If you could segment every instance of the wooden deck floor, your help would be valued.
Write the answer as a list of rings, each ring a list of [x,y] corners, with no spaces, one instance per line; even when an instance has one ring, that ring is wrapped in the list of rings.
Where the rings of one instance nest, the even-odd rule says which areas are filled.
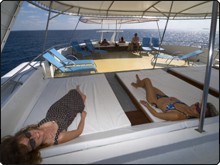
[[[102,58],[98,59],[95,59],[95,62],[97,66],[97,69],[98,73],[114,72],[121,71],[135,70],[148,69],[152,69],[154,65],[151,60],[153,57],[153,55],[152,54],[148,54],[144,52],[134,53],[126,51],[122,51],[120,52],[111,52],[105,55],[102,55]],[[167,66],[166,59],[158,59],[156,64],[155,67],[156,68],[166,68]],[[178,66],[188,66],[185,62],[180,60],[178,61],[174,60],[169,67]]]
[[[108,51],[108,53],[106,54],[100,55],[94,54],[94,55],[83,58],[81,56],[77,56],[79,60],[80,59],[93,59],[95,62],[97,69],[97,73],[103,73],[114,72],[123,71],[136,70],[149,69],[153,69],[154,63],[152,63],[151,59],[153,58],[153,54],[148,53],[139,51],[141,52],[136,53],[128,51]],[[157,64],[156,62],[155,68],[166,68],[167,66],[166,59],[157,59]],[[184,61],[178,60],[180,61],[175,60],[174,59],[169,67],[180,66],[188,66],[188,64]],[[83,74],[83,73],[65,73],[56,72],[55,77],[62,77],[76,75]],[[85,73],[85,74],[89,74],[87,73],[89,72]]]

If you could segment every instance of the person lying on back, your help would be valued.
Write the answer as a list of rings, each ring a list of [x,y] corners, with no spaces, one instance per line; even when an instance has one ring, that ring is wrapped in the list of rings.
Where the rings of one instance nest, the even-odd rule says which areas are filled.
[[[9,135],[2,138],[1,143],[1,158],[0,162],[3,164],[33,164],[39,163],[43,160],[40,155],[40,149],[53,145],[55,145],[67,142],[80,136],[83,131],[84,127],[85,119],[87,114],[84,110],[86,97],[80,90],[79,86],[77,86],[76,89],[72,89],[65,95],[51,106],[47,112],[46,117],[37,124],[30,125],[22,129],[13,136]],[[76,130],[67,131],[67,129],[72,122],[76,118],[77,113],[81,113],[81,119]]]
[[[160,118],[160,119],[172,121],[188,119],[193,118],[200,118],[201,106],[198,101],[190,106],[181,101],[174,97],[170,97],[157,88],[153,86],[151,80],[148,78],[141,80],[137,74],[136,77],[136,82],[132,82],[131,85],[136,88],[140,87],[145,89],[146,93],[146,100],[140,100],[140,103],[146,107],[147,107],[150,112],[156,117]],[[217,116],[219,113],[216,109],[214,105],[211,103],[207,103],[205,116],[208,117]],[[162,112],[158,112],[151,106],[154,106],[160,109],[161,109]]]

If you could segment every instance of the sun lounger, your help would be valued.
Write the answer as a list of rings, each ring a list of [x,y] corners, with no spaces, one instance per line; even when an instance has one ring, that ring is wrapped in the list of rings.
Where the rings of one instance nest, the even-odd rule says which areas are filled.
[[[102,143],[104,144],[113,143],[115,141],[107,137],[115,132],[119,135],[124,132],[119,130],[129,128],[130,128],[131,124],[120,104],[112,89],[107,80],[104,74],[100,74],[96,75],[78,76],[65,78],[55,79],[50,79],[47,84],[47,88],[43,90],[38,100],[34,103],[31,111],[24,123],[23,127],[30,124],[36,123],[45,117],[46,113],[50,106],[64,95],[71,89],[75,89],[78,84],[82,92],[87,96],[84,109],[87,113],[86,119],[85,126],[82,133],[80,137],[66,143],[59,145],[52,146],[41,150],[42,157],[46,157],[54,155],[66,153],[84,149],[90,147],[88,144],[97,146]],[[74,120],[68,128],[68,130],[75,130],[80,122],[80,114],[78,114]],[[96,142],[100,137],[101,141]],[[124,139],[122,137],[121,141]]]
[[[53,48],[49,50],[50,52],[66,65],[95,65],[94,60],[80,60],[76,57],[72,55],[70,56],[76,59],[74,60],[72,60],[68,59],[57,51],[57,50]]]
[[[142,41],[142,45],[141,46],[143,50],[148,52],[151,51],[152,51],[150,42],[150,38],[148,37],[144,37]]]
[[[196,67],[191,66],[189,67],[183,67],[173,68],[169,68],[168,71],[169,72],[178,77],[201,88],[202,90],[204,86],[204,81],[206,70],[206,66],[194,66]],[[209,87],[210,93],[216,96],[217,97],[219,97],[219,70],[217,69],[212,68],[211,71],[210,82]]]
[[[78,42],[78,41],[75,40],[71,42],[71,44],[72,48],[75,53],[83,56],[83,57],[92,55],[90,51],[84,50],[81,48]]]
[[[96,49],[93,45],[91,41],[89,39],[85,39],[87,40],[84,40],[87,48],[89,48],[87,49],[93,53],[98,54],[106,54],[107,52],[108,51]]]
[[[161,58],[166,59],[171,61],[167,64],[167,66],[171,64],[170,63],[174,60],[183,60],[188,61],[189,64],[189,59],[192,57],[197,56],[203,53],[205,51],[201,50],[197,50],[186,54],[176,56],[174,55],[175,56],[163,54],[158,54],[154,55],[154,58],[153,56],[152,61],[156,60],[156,58]]]
[[[160,46],[159,42],[159,38],[152,37],[152,41],[150,42],[152,42],[152,46],[154,50],[160,51],[164,51],[165,49]]]
[[[64,64],[60,61],[54,57],[54,56],[47,52],[48,53],[43,54],[43,56],[46,60],[52,64],[58,69],[62,72],[64,73],[77,72],[90,71],[88,72],[92,71],[96,71],[96,66],[89,65],[87,66],[88,65],[82,66],[68,66]]]
[[[146,100],[146,91],[142,88],[136,88],[131,85],[132,82],[136,82],[136,76],[134,75],[138,74],[141,79],[145,78],[147,77],[151,79],[152,83],[154,86],[159,88],[160,89],[169,96],[172,96],[177,98],[187,104],[190,105],[196,102],[201,101],[203,91],[188,83],[166,72],[161,69],[156,69],[154,70],[147,70],[128,72],[121,72],[116,74],[116,75],[131,95],[133,99],[136,103],[145,113],[152,122],[160,122],[165,121],[158,118],[151,114],[151,113],[146,107],[141,104],[140,105],[140,100]],[[208,95],[208,102],[212,102],[216,107],[219,111],[219,99],[211,95]],[[157,108],[153,107],[156,111],[161,112],[161,110]],[[213,118],[220,118],[217,116]],[[199,119],[194,119],[197,120]]]

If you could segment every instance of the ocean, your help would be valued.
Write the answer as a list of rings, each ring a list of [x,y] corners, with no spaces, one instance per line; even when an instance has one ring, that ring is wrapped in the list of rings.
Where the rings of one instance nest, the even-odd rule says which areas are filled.
[[[100,29],[96,30],[75,30],[77,31],[69,30],[49,30],[47,36],[47,44],[44,46],[45,35],[45,31],[12,31],[9,36],[1,55],[1,77],[17,66],[23,62],[31,61],[33,59],[41,53],[44,47],[46,49],[51,47],[54,45],[62,44],[69,45],[72,39],[78,40],[79,43],[83,42],[85,39],[100,40],[100,33],[96,32]],[[209,35],[209,31],[183,31],[167,30],[165,34],[163,43],[169,44],[189,46],[204,47],[208,48]],[[119,33],[117,38],[123,36],[126,41],[130,41],[134,34],[134,33],[138,33],[141,42],[143,37],[159,37],[158,30],[152,29],[153,30],[145,29],[125,29]],[[104,33],[103,38],[110,40],[112,33]],[[215,47],[218,48],[219,42],[219,35],[216,35],[215,43]],[[164,32],[160,31],[160,36],[162,36]],[[43,60],[42,58],[38,60]]]

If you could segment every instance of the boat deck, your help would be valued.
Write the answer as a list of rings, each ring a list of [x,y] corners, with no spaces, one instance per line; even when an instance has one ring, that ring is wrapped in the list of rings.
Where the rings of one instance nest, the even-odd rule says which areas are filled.
[[[98,70],[92,77],[104,74],[117,99],[130,122],[131,126],[125,128],[82,136],[71,142],[42,150],[41,153],[43,157],[43,163],[58,162],[63,160],[67,160],[74,163],[78,161],[77,154],[90,155],[92,154],[87,152],[97,153],[99,157],[102,153],[106,153],[96,160],[84,159],[88,163],[96,162],[101,163],[109,161],[110,162],[118,162],[109,154],[113,146],[118,149],[127,148],[133,140],[134,144],[134,147],[128,147],[132,149],[131,154],[144,152],[146,159],[150,159],[148,153],[158,153],[154,156],[158,156],[159,151],[165,147],[172,150],[177,147],[181,151],[186,148],[186,152],[180,153],[184,155],[193,148],[193,152],[196,146],[191,144],[197,144],[196,147],[204,144],[204,138],[206,141],[208,136],[210,139],[203,148],[206,148],[206,145],[212,148],[211,155],[215,158],[219,155],[216,145],[218,142],[218,133],[216,133],[218,129],[218,117],[207,119],[208,123],[205,127],[206,133],[201,136],[194,130],[198,123],[197,120],[180,121],[176,122],[152,122],[138,105],[126,89],[119,80],[116,74],[120,72],[128,72],[136,70],[152,70],[153,66],[151,62],[152,54],[126,52],[119,52],[115,51],[108,55],[98,56],[100,55],[95,55],[92,57],[86,57],[94,59]],[[27,81],[26,87],[30,83],[29,90],[25,90],[26,93],[18,92],[16,96],[19,98],[23,98],[22,103],[19,103],[20,107],[15,106],[19,109],[25,109],[21,106],[29,107],[25,104],[29,103],[27,95],[31,95],[34,101],[41,95],[48,98],[45,94],[51,95],[51,93],[43,89],[51,87],[54,92],[54,86],[45,82],[51,79],[46,79],[42,81],[42,73],[39,68]],[[166,59],[159,59],[155,68],[162,68],[166,71]],[[174,61],[170,67],[189,66],[183,61]],[[75,75],[69,75],[56,72],[55,76],[58,81],[64,79],[60,77],[72,76],[73,79]],[[101,91],[104,97],[99,98],[95,97],[96,100],[101,100],[101,102],[108,92]],[[123,152],[121,156],[127,161],[127,156],[131,156],[128,152],[125,156]],[[133,150],[136,149],[140,149],[136,146],[145,146],[144,150]],[[56,83],[56,87],[63,87],[66,85]],[[101,67],[102,61],[106,61],[106,64]],[[78,78],[70,82],[77,83]],[[8,104],[9,108],[16,105],[13,104]],[[163,143],[155,143],[155,139],[159,141]],[[38,80],[44,83],[40,86]],[[48,100],[42,98],[48,105]],[[12,121],[17,125],[22,123]],[[161,139],[172,139],[168,141],[164,141]],[[85,75],[91,73],[83,73],[82,78]],[[24,87],[20,85],[18,89],[22,89]],[[183,133],[191,136],[182,136]],[[200,147],[197,151],[203,151]],[[44,104],[39,103],[39,105],[44,106]],[[24,112],[24,119],[26,114],[29,114]],[[8,125],[12,126],[11,121]],[[91,90],[91,86],[87,88]],[[106,103],[110,103],[108,99]],[[110,157],[102,157],[106,155]],[[16,115],[19,115],[15,110]],[[110,106],[106,106],[111,108],[112,104]],[[42,108],[35,108],[38,110]],[[173,141],[176,139],[180,141]],[[95,89],[101,89],[99,87]],[[193,162],[190,159],[189,162]],[[38,86],[41,88],[36,88]],[[33,96],[34,93],[37,94]],[[6,127],[8,132],[8,127]],[[213,132],[209,130],[214,130]]]
[[[95,63],[97,67],[97,73],[120,72],[118,71],[121,71],[140,70],[145,69],[153,69],[154,63],[150,62],[154,55],[153,55],[154,51],[153,53],[149,53],[142,51],[137,52],[125,51],[127,50],[122,51],[108,50],[108,53],[103,55],[93,54],[92,56],[88,56],[83,58],[82,56],[76,55],[78,59],[94,59]],[[167,66],[166,59],[157,59],[157,64],[156,62],[155,68],[166,68]],[[185,61],[179,60],[180,61],[174,60],[173,60],[172,64],[169,65],[169,67],[184,66],[189,66]],[[77,73],[64,73],[56,72],[54,77],[63,77],[67,76],[80,75]],[[89,73],[84,73],[87,74]]]
[[[108,81],[120,103],[122,107],[130,121],[132,125],[137,125],[151,122],[150,120],[144,113],[129,94],[120,83],[115,75],[118,72],[129,71],[134,70],[153,69],[154,63],[150,62],[154,55],[152,53],[141,51],[137,52],[133,52],[124,50],[108,50],[108,53],[102,55],[94,54],[85,58],[78,55],[77,58],[80,59],[93,59],[97,67],[97,74],[104,73]],[[61,73],[58,71],[55,72],[55,77],[59,78],[64,77],[73,76],[77,76],[83,74],[91,74],[87,72],[83,73]],[[169,67],[173,67],[190,66],[184,61],[178,60],[180,61],[174,60]],[[155,68],[162,68],[166,69],[167,67],[166,59],[158,59]],[[123,102],[124,99],[127,102]],[[90,73],[93,74],[95,73]]]

